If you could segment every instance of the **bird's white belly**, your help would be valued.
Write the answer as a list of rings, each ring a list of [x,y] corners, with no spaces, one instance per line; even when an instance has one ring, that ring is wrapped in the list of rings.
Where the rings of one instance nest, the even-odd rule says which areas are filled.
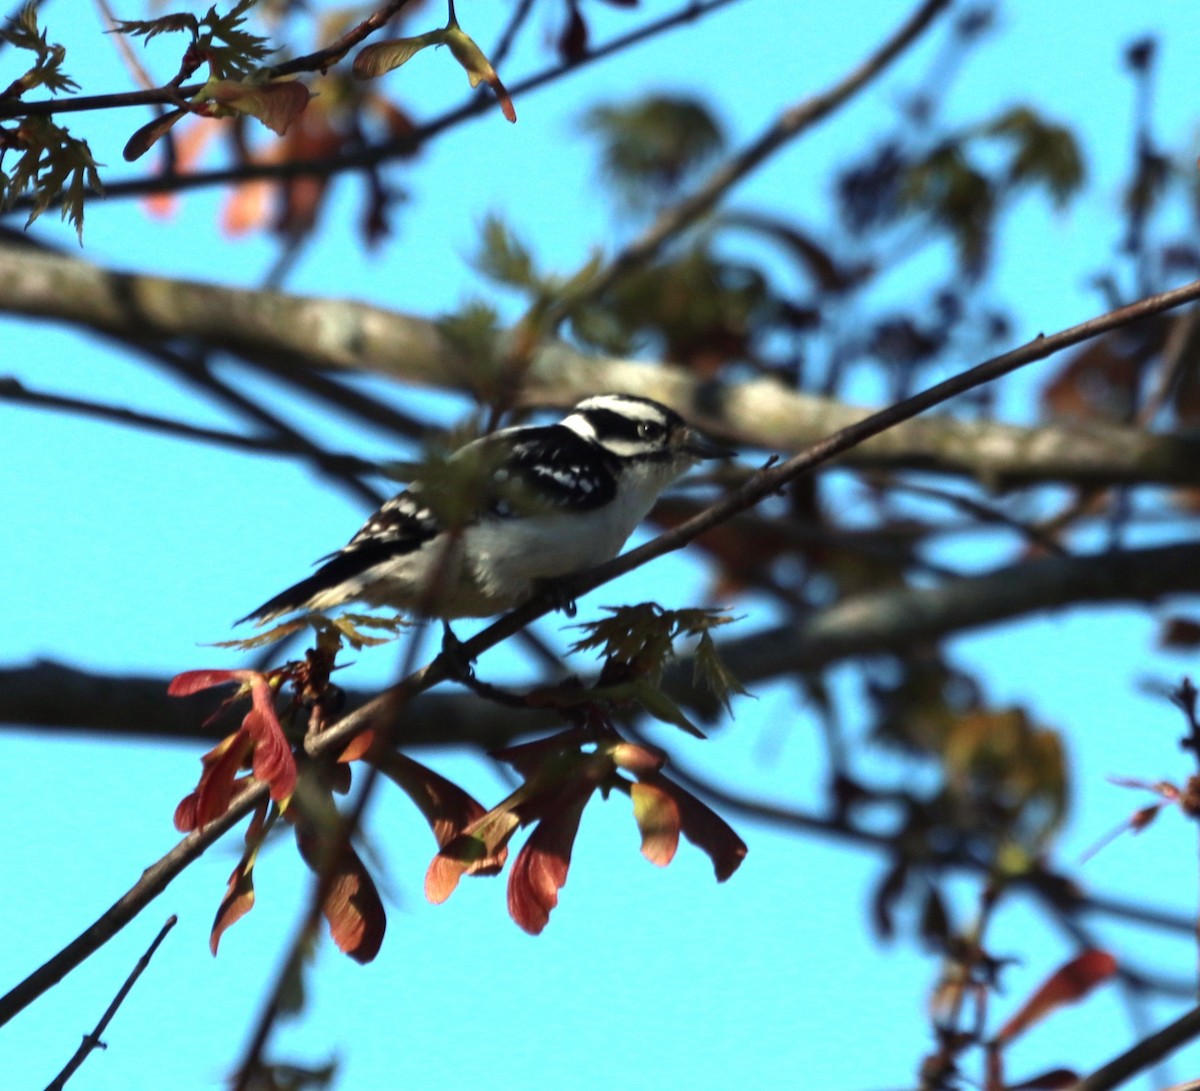
[[[473,581],[486,598],[503,610],[522,601],[534,591],[536,582],[560,578],[593,567],[616,556],[637,522],[613,520],[611,509],[605,516],[595,513],[544,516],[527,524],[519,519],[490,522],[470,528],[466,533],[465,551],[473,567]]]

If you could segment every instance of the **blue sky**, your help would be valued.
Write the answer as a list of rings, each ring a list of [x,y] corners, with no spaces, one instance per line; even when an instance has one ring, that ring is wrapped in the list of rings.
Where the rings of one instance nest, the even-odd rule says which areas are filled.
[[[341,1058],[340,1088],[552,1085],[723,1088],[733,1083],[869,1089],[907,1085],[929,1040],[924,1004],[937,967],[905,943],[880,950],[869,937],[868,894],[879,860],[735,819],[751,853],[737,876],[717,887],[706,857],[686,844],[666,871],[643,862],[626,800],[589,807],[561,903],[541,937],[524,936],[505,914],[503,880],[466,882],[444,906],[426,905],[420,887],[433,844],[415,809],[396,792],[380,793],[367,824],[391,891],[388,938],[376,963],[363,969],[322,945],[305,1019],[282,1028],[271,1051],[277,1058]],[[0,663],[51,657],[88,669],[150,673],[241,663],[235,654],[198,646],[228,636],[228,624],[358,527],[364,511],[302,468],[0,405],[0,492],[6,515],[0,546],[11,623],[0,631]],[[377,256],[363,255],[352,238],[354,183],[341,181],[324,232],[294,269],[290,290],[364,298],[415,313],[436,314],[483,290],[466,263],[485,212],[505,213],[550,266],[572,267],[597,238],[612,246],[619,229],[597,200],[594,159],[574,119],[598,95],[675,86],[716,93],[735,145],[753,135],[781,105],[825,86],[878,42],[900,16],[898,5],[866,1],[850,10],[763,0],[744,3],[518,103],[516,127],[491,113],[436,143],[418,165],[396,239]],[[95,1054],[69,1084],[75,1091],[216,1088],[236,1058],[303,900],[307,878],[289,848],[270,850],[257,869],[259,904],[208,956],[207,931],[241,843],[237,836],[210,851],[118,938],[0,1033],[7,1085],[42,1087],[69,1056],[170,912],[181,920],[108,1030],[109,1050]],[[997,289],[1019,319],[1014,343],[1100,310],[1084,282],[1113,246],[1132,107],[1119,49],[1134,34],[1164,32],[1158,135],[1174,149],[1190,144],[1200,43],[1189,5],[1113,3],[1009,5],[1000,33],[971,60],[951,101],[964,123],[1027,99],[1080,128],[1089,154],[1089,200],[1064,217],[1031,200],[1006,226]],[[199,772],[196,744],[116,745],[68,735],[0,734],[0,792],[9,829],[4,852],[7,899],[0,901],[0,977],[16,982],[102,911],[176,840],[170,815]],[[1031,703],[1041,719],[1068,731],[1080,787],[1061,857],[1069,861],[1142,801],[1103,782],[1107,773],[1178,778],[1176,714],[1134,690],[1139,674],[1173,678],[1193,665],[1153,650],[1154,624],[1142,611],[1106,610],[1034,620],[956,639],[952,655],[981,669],[997,702]],[[269,240],[225,241],[213,228],[218,195],[193,194],[169,222],[149,221],[132,202],[90,205],[83,256],[97,262],[253,286],[273,261]],[[785,686],[738,704],[738,717],[704,745],[663,736],[687,763],[780,802],[816,803],[821,755],[811,717]],[[218,423],[224,418],[95,339],[4,318],[5,368],[31,384]],[[928,42],[890,76],[739,189],[738,200],[796,207],[819,227],[829,205],[821,188],[830,165],[886,126],[900,90],[926,70],[935,46]],[[1167,815],[1141,838],[1120,840],[1086,866],[1088,881],[1186,911],[1195,904],[1195,832]],[[1013,1053],[1014,1074],[1060,1063],[1093,1068],[1134,1037],[1111,989],[1032,1033]],[[1026,957],[1007,977],[1006,1010],[1072,949],[1018,898],[996,920],[992,947]],[[68,66],[89,91],[125,88],[117,60],[94,44],[90,7],[49,5],[50,38],[82,42]],[[670,607],[699,601],[701,569],[685,556],[591,597],[581,608],[653,595]],[[459,102],[466,82],[447,56],[426,53],[394,76],[419,115]],[[117,179],[122,142],[141,119],[118,115],[72,122]],[[486,766],[450,753],[427,760],[489,802],[508,790]],[[396,454],[378,436],[322,420],[327,445],[375,458]],[[506,5],[480,0],[458,12],[466,28],[489,42]],[[395,652],[359,655],[354,682],[381,685],[395,670]],[[1190,967],[1194,951],[1142,935],[1139,949],[1161,966]],[[596,41],[627,26],[620,12],[590,4]],[[859,675],[845,666],[834,684],[853,695]],[[1018,405],[1037,374],[1020,378],[1006,404]],[[47,222],[37,230],[70,246],[74,235]],[[519,50],[504,78],[537,60]],[[1200,1062],[1196,1049],[1176,1069],[1180,1080]],[[975,894],[967,879],[956,887],[965,909]],[[552,22],[538,7],[536,34]],[[645,2],[643,17],[671,7]],[[479,670],[505,670],[501,656]]]

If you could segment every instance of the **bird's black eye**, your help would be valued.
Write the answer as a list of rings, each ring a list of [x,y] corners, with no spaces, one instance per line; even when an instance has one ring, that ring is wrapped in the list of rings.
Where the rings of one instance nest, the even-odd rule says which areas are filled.
[[[638,433],[639,437],[645,440],[653,442],[661,440],[665,434],[665,429],[663,425],[655,421],[645,420],[638,423]]]

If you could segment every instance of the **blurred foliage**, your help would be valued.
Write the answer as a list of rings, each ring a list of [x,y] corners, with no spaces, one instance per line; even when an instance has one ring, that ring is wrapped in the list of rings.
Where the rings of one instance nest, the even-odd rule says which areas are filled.
[[[594,108],[584,117],[582,128],[598,140],[604,175],[630,209],[639,210],[658,205],[671,199],[726,147],[722,127],[708,106],[697,98],[652,94],[623,106],[605,105]]]

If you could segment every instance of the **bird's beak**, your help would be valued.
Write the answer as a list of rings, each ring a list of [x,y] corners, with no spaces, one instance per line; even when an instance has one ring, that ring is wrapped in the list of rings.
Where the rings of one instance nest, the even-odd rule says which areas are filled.
[[[696,458],[705,460],[731,458],[736,456],[736,450],[720,445],[696,430],[689,427],[686,432],[682,447],[689,454]]]

